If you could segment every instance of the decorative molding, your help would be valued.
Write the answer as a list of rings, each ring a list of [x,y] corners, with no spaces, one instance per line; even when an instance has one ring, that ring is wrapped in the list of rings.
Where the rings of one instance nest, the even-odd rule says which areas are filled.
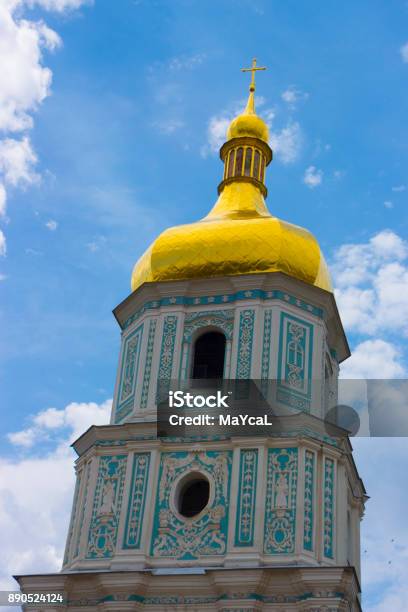
[[[197,312],[193,312],[187,315],[184,322],[183,341],[190,343],[194,333],[198,328],[213,326],[220,328],[224,333],[227,339],[231,341],[234,322],[234,309],[227,309],[225,310],[209,310]]]
[[[315,460],[315,453],[309,450],[305,450],[304,482],[304,518],[303,541],[303,548],[308,551],[312,552],[314,547],[314,482]]]
[[[332,559],[334,556],[334,545],[333,541],[334,525],[334,482],[335,474],[334,469],[335,465],[333,459],[325,457],[324,462],[323,502],[324,518],[323,530],[324,532],[324,556]]]
[[[84,523],[85,511],[87,503],[87,498],[89,485],[91,466],[91,461],[89,461],[85,468],[85,476],[84,474],[85,488],[81,500],[81,504],[82,508],[81,511],[81,515],[78,527],[76,542],[75,550],[74,551],[73,558],[76,558],[79,554],[81,537],[83,525]]]
[[[248,290],[244,291],[239,291],[233,294],[225,294],[213,296],[188,297],[184,296],[165,297],[159,300],[153,300],[145,302],[142,307],[127,319],[124,323],[122,329],[126,329],[140,318],[146,311],[157,310],[164,306],[171,306],[175,305],[180,306],[216,305],[220,304],[225,305],[242,301],[255,300],[259,299],[268,302],[276,300],[282,301],[322,319],[324,315],[323,309],[317,307],[282,291],[278,290],[265,291],[261,290]]]
[[[238,491],[238,498],[236,522],[235,535],[235,546],[253,546],[254,541],[255,511],[257,484],[258,454],[258,449],[244,449],[240,451],[240,461]]]
[[[278,355],[278,378],[277,401],[303,411],[310,411],[313,347],[313,325],[308,322],[293,316],[285,312],[281,312]]]
[[[229,505],[229,489],[232,451],[179,451],[162,453],[161,458],[156,497],[154,524],[151,541],[151,555],[157,558],[190,559],[197,559],[208,556],[225,555],[226,547]],[[183,475],[191,472],[203,472],[210,482],[210,499],[208,505],[197,517],[185,518],[176,513],[172,501],[176,481]]]
[[[120,513],[122,502],[127,460],[127,455],[105,455],[100,457],[98,475],[94,494],[94,498],[90,528],[89,529],[87,559],[112,557],[115,551]]]
[[[128,506],[127,513],[123,546],[124,549],[138,549],[141,545],[141,538],[143,523],[144,511],[146,500],[146,495],[149,473],[150,460],[151,452],[145,453],[136,453],[134,454]]]
[[[270,448],[268,452],[265,512],[264,545],[264,553],[269,554],[289,554],[294,553],[295,547],[296,514],[298,454],[298,448],[281,448],[276,449]]]
[[[159,364],[158,381],[170,381],[172,373],[176,332],[177,328],[178,317],[174,315],[169,315],[165,317],[164,322],[162,340]]]
[[[155,330],[156,332],[157,319],[155,318],[150,320],[146,353],[144,374],[143,379],[141,395],[140,407],[142,410],[146,408],[148,400],[150,381],[151,370],[154,350]]]
[[[252,350],[254,329],[255,313],[254,309],[249,309],[241,311],[240,316],[239,328],[238,349],[237,361],[236,378],[239,379],[250,379],[251,372]]]
[[[138,328],[131,333],[124,341],[122,352],[122,361],[115,416],[115,423],[119,422],[131,412],[133,405],[138,370],[143,329],[143,323]]]
[[[269,380],[270,361],[271,335],[272,309],[267,309],[264,313],[264,320],[263,341],[262,354],[261,375],[261,379],[264,381]]]

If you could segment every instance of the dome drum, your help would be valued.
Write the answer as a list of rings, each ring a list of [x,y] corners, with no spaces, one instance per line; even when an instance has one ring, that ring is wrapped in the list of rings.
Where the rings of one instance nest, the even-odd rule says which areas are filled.
[[[259,139],[248,137],[240,137],[227,141],[222,147],[220,151],[220,157],[224,164],[224,169],[223,180],[218,187],[218,193],[221,193],[226,184],[236,181],[244,181],[251,182],[257,186],[265,198],[267,195],[267,189],[265,185],[265,169],[272,159],[272,151],[268,145]]]

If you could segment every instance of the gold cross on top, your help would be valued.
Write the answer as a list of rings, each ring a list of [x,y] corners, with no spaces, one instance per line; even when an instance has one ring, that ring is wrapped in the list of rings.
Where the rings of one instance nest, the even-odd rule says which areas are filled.
[[[246,72],[250,72],[252,73],[250,87],[250,92],[254,92],[255,90],[255,72],[258,71],[265,70],[268,68],[264,67],[258,67],[256,63],[256,58],[254,58],[252,62],[252,67],[250,68],[242,68],[241,71]]]

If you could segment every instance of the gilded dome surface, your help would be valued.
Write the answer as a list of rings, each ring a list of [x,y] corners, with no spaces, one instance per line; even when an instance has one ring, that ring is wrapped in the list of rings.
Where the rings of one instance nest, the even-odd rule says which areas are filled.
[[[219,188],[220,195],[211,212],[201,221],[166,229],[153,243],[136,263],[132,272],[131,286],[133,291],[146,282],[166,281],[273,272],[280,272],[325,290],[333,291],[327,266],[316,239],[307,230],[274,217],[267,209],[263,195],[267,193],[264,184],[265,168],[273,156],[268,144],[268,128],[264,121],[255,113],[254,96],[255,85],[253,76],[248,102],[244,112],[232,121],[227,132],[227,141],[221,149],[221,157],[224,162],[224,176]]]
[[[269,139],[269,132],[268,127],[262,119],[254,113],[243,113],[234,119],[229,126],[227,133],[227,140],[234,138],[238,138],[247,136],[257,138],[267,143]]]
[[[224,188],[215,206],[207,217],[198,222],[168,229],[159,236],[135,265],[132,275],[132,291],[147,282],[188,279],[271,272],[282,272],[300,280],[332,292],[329,273],[318,243],[311,233],[302,228],[283,221],[271,215],[267,209],[262,195],[254,185],[246,183],[232,183]]]

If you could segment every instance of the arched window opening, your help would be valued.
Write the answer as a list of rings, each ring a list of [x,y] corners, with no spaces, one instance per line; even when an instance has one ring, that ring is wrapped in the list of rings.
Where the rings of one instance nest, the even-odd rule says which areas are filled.
[[[259,180],[260,159],[260,154],[258,150],[255,150],[254,158],[253,177]]]
[[[251,174],[252,154],[252,148],[248,147],[246,150],[244,172],[245,176],[250,176]]]
[[[236,160],[235,175],[241,176],[240,175],[242,174],[243,156],[243,148],[241,147],[237,149]]]
[[[260,179],[263,183],[264,182],[265,166],[265,158],[266,157],[262,156],[261,166]]]
[[[228,162],[227,178],[229,178],[233,175],[233,171],[235,156],[235,150],[232,150],[229,155]]]
[[[198,515],[208,504],[210,492],[210,488],[208,480],[202,474],[198,474],[191,478],[187,478],[185,482],[181,484],[180,490],[178,495],[177,504],[178,510],[181,515],[188,518]]]
[[[194,359],[192,371],[192,378],[213,379],[223,379],[225,353],[226,339],[223,333],[215,331],[211,331],[206,333],[199,337],[195,343],[194,352]]]

